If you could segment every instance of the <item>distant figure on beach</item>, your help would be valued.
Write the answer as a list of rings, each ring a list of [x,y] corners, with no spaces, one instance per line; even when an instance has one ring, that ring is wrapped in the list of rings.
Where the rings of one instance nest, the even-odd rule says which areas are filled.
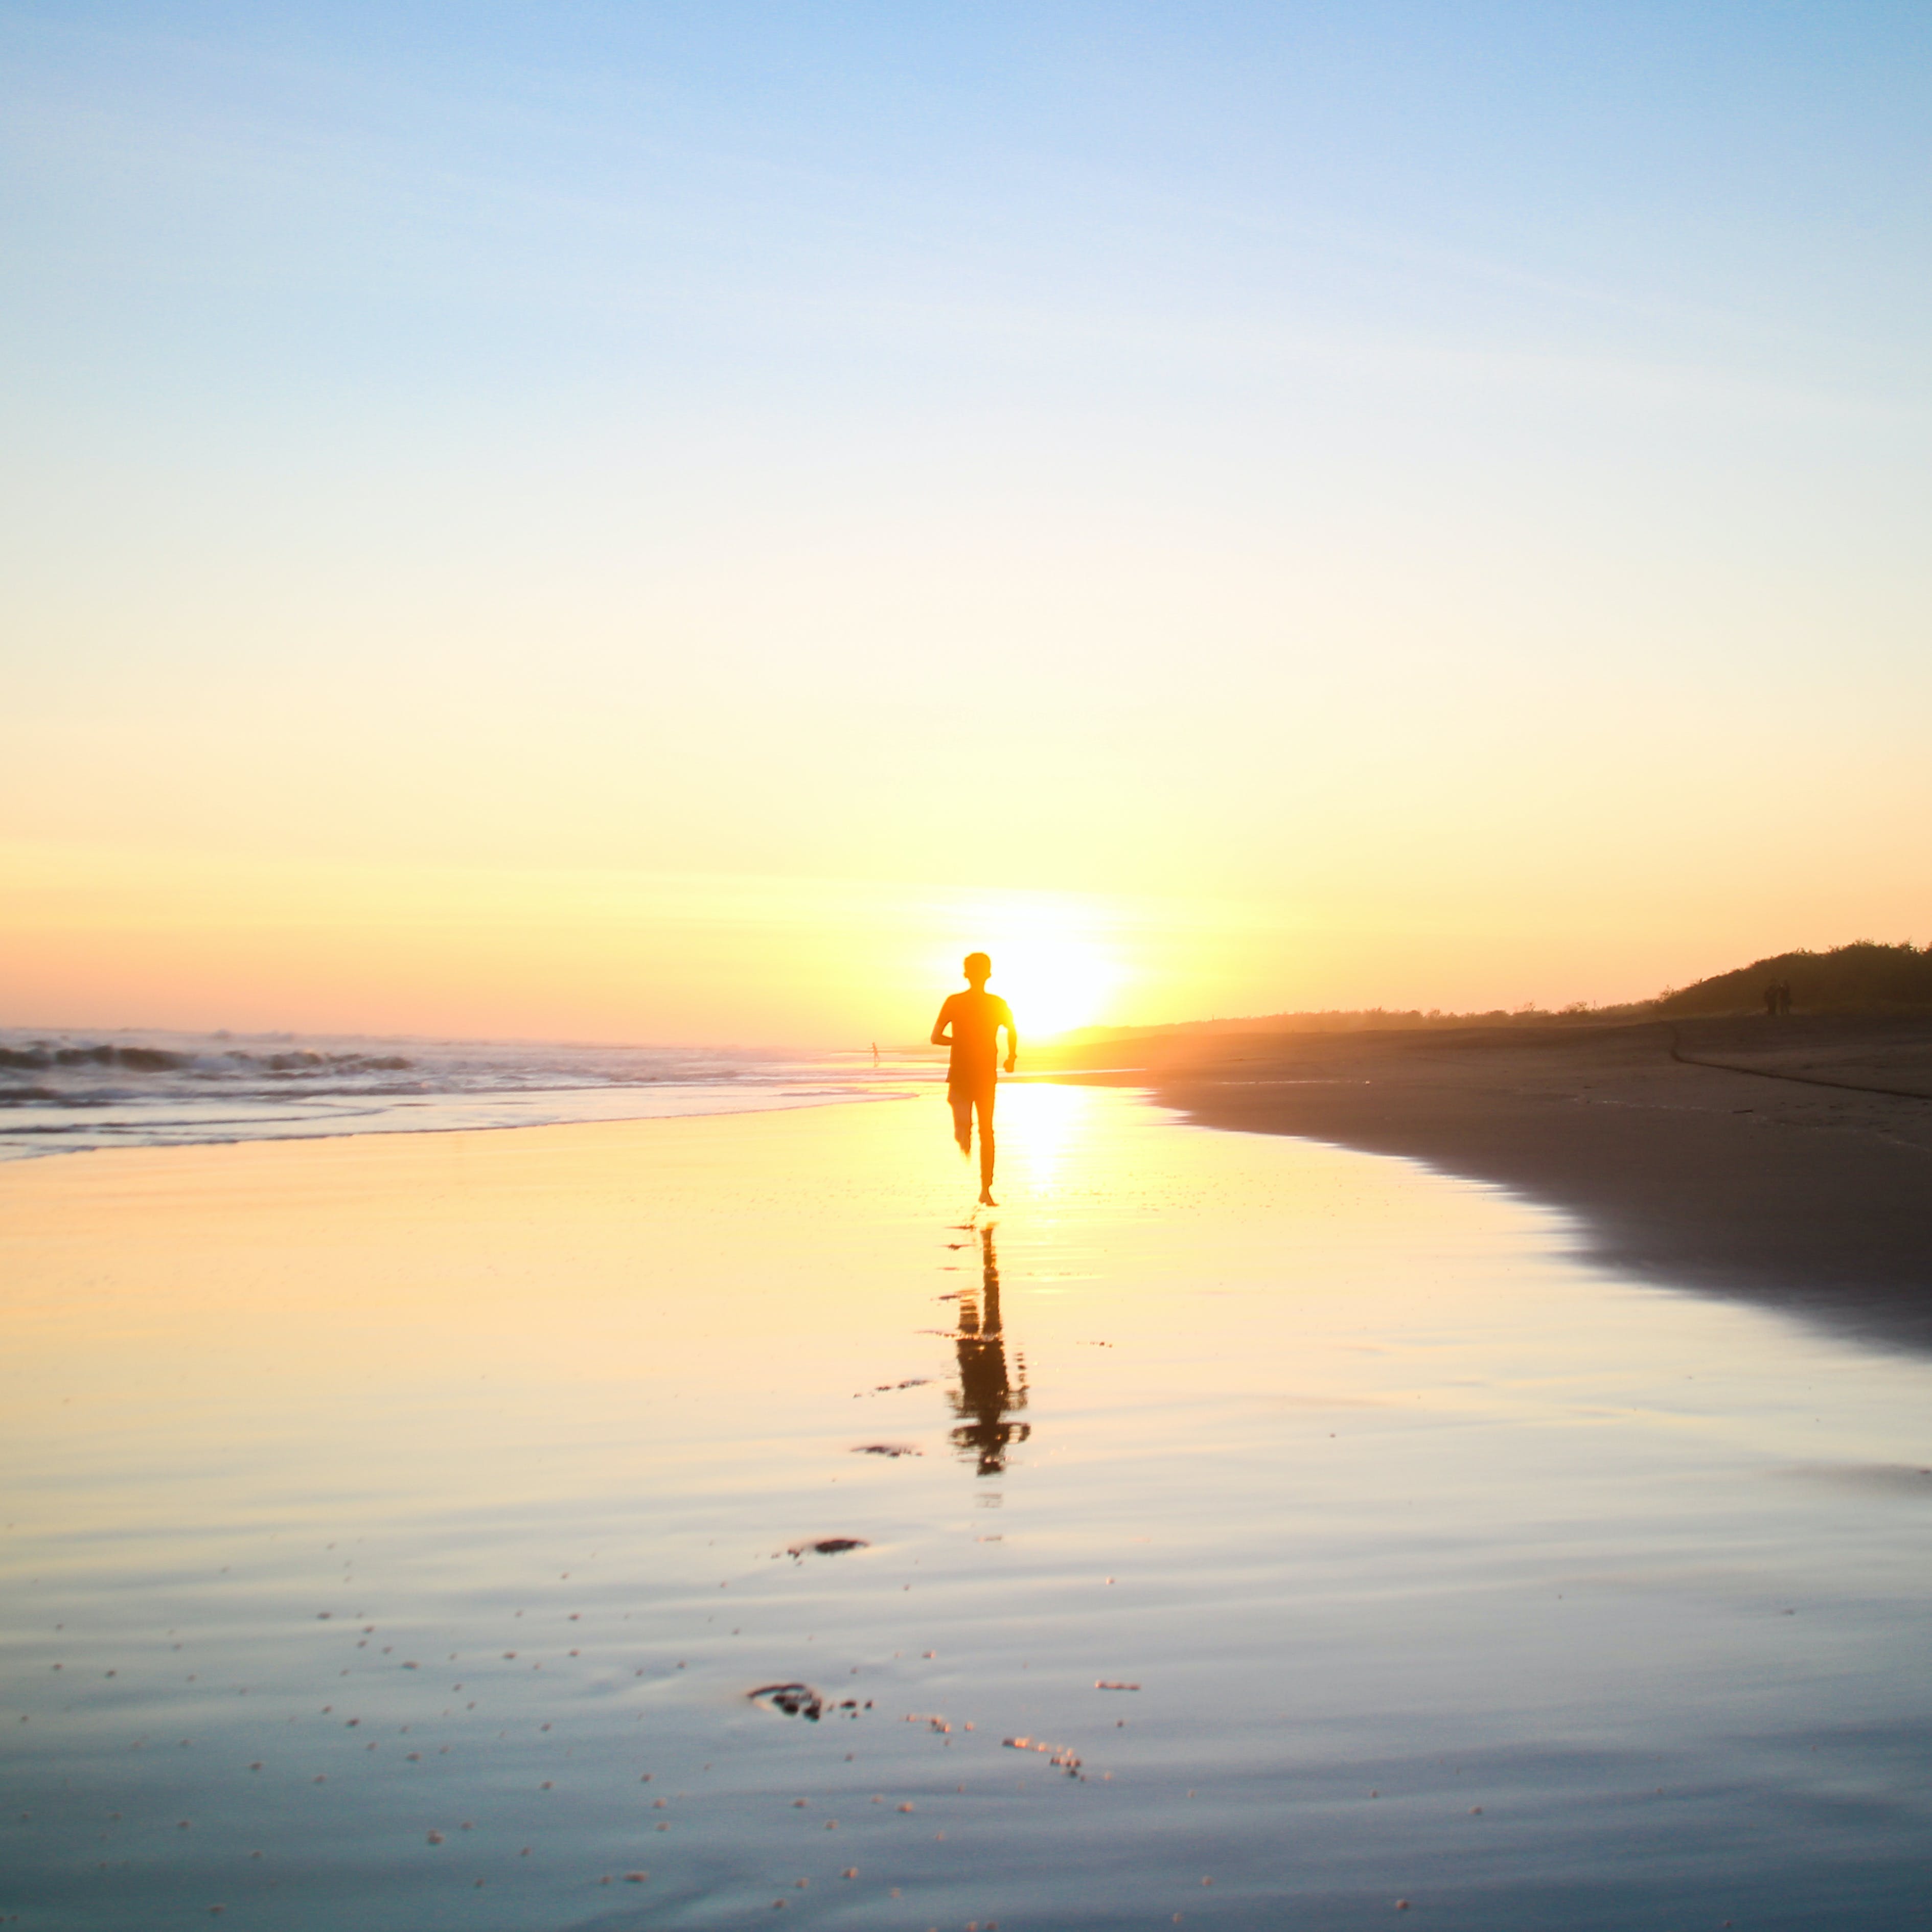
[[[950,1047],[947,1094],[954,1118],[955,1137],[962,1154],[970,1154],[974,1114],[977,1113],[980,1143],[981,1203],[996,1206],[991,1192],[994,1165],[994,1109],[999,1058],[998,1035],[1001,1027],[1006,1030],[1009,1046],[1004,1069],[1010,1074],[1016,1064],[1018,1042],[1014,1018],[1005,1000],[985,990],[992,969],[989,956],[977,952],[966,956],[962,968],[970,990],[950,995],[943,1004],[932,1031],[932,1042]]]
[[[880,1064],[880,1058],[876,1041],[871,1042],[871,1048],[873,1069],[877,1071]]]
[[[1792,1010],[1792,994],[1788,983],[1780,980],[1770,982],[1765,988],[1764,998],[1766,1011],[1768,1016],[1789,1016]]]

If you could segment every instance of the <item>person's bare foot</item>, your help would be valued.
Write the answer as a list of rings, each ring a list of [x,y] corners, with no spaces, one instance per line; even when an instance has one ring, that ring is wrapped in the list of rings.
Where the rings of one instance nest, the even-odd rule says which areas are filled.
[[[992,1195],[989,1186],[983,1188],[979,1198],[980,1204],[995,1207],[998,1204]]]

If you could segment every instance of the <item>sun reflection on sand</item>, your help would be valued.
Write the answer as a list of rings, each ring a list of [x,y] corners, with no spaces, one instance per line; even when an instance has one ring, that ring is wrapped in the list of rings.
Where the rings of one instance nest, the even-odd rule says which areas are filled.
[[[1041,1083],[1004,1082],[999,1090],[998,1116],[1010,1152],[1004,1173],[1011,1173],[1033,1204],[1043,1208],[1066,1184],[1091,1125],[1091,1090]],[[1023,1175],[1018,1163],[1024,1162]]]

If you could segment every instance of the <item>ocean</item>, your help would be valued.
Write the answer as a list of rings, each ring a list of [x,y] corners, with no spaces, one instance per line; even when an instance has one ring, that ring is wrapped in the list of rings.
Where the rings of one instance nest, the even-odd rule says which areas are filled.
[[[870,1051],[815,1054],[772,1049],[161,1031],[60,1030],[0,1029],[0,1160],[110,1148],[309,1138],[353,1133],[440,1131],[754,1112],[901,1096],[936,1076],[933,1064],[896,1054],[875,1069]]]

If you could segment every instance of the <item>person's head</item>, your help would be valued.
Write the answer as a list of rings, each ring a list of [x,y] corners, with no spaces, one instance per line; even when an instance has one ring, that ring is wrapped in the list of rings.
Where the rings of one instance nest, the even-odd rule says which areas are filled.
[[[989,956],[982,952],[975,952],[967,955],[963,962],[964,976],[975,990],[982,989],[992,970],[992,965]]]

